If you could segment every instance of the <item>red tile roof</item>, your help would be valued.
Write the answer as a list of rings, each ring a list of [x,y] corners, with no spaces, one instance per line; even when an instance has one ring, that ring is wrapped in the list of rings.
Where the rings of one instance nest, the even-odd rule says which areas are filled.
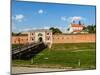
[[[83,25],[75,24],[71,24],[72,27],[85,27]]]

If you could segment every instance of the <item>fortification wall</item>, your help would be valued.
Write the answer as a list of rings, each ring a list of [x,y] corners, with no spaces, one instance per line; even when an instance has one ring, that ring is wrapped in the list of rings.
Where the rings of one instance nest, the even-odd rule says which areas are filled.
[[[96,35],[94,34],[75,34],[77,35],[73,34],[68,34],[70,35],[53,35],[52,38],[53,36],[52,41],[54,43],[85,43],[92,42],[96,42]],[[12,36],[12,44],[24,44],[29,43],[28,38],[28,36]]]
[[[28,43],[28,36],[12,36],[12,44],[24,44]]]
[[[68,35],[53,35],[53,43],[82,43],[91,42],[95,42],[96,40],[96,35],[94,34],[75,34],[77,35],[73,34],[74,35],[70,34]]]

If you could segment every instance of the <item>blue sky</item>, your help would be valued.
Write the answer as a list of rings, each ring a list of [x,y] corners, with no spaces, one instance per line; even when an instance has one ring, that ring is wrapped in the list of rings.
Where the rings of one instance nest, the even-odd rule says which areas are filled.
[[[47,29],[51,27],[56,27],[60,29],[61,31],[65,32],[67,28],[68,28],[70,23],[74,20],[75,20],[77,24],[79,20],[86,25],[90,25],[95,24],[95,6],[78,5],[66,4],[58,4],[44,3],[28,2],[22,2],[13,0],[12,5],[12,31],[17,32],[22,31],[26,31],[32,29]]]

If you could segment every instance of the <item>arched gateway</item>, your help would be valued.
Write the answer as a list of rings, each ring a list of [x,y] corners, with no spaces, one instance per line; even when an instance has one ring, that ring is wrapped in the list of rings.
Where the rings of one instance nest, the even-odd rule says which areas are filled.
[[[39,42],[43,42],[43,41],[42,37],[40,37],[38,38]]]
[[[43,42],[48,45],[49,48],[51,48],[52,44],[52,31],[51,30],[43,29],[38,29],[40,30],[36,29],[38,30],[31,30],[27,32],[28,34],[28,41],[29,43],[38,42]]]

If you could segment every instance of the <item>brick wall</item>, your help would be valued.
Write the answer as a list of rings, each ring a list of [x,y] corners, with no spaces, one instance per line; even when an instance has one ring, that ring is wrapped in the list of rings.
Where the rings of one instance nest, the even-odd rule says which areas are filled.
[[[28,36],[12,36],[12,44],[24,44],[28,43]]]
[[[80,43],[91,42],[95,42],[96,40],[96,35],[94,34],[80,34],[74,35],[76,34],[72,35],[53,35],[53,43]]]
[[[55,43],[80,43],[91,42],[95,42],[96,40],[96,35],[94,34],[75,34],[77,35],[73,34],[74,35],[68,34],[70,35],[53,35],[53,37],[52,42]],[[28,43],[28,36],[13,36],[12,39],[12,44],[24,44]]]

